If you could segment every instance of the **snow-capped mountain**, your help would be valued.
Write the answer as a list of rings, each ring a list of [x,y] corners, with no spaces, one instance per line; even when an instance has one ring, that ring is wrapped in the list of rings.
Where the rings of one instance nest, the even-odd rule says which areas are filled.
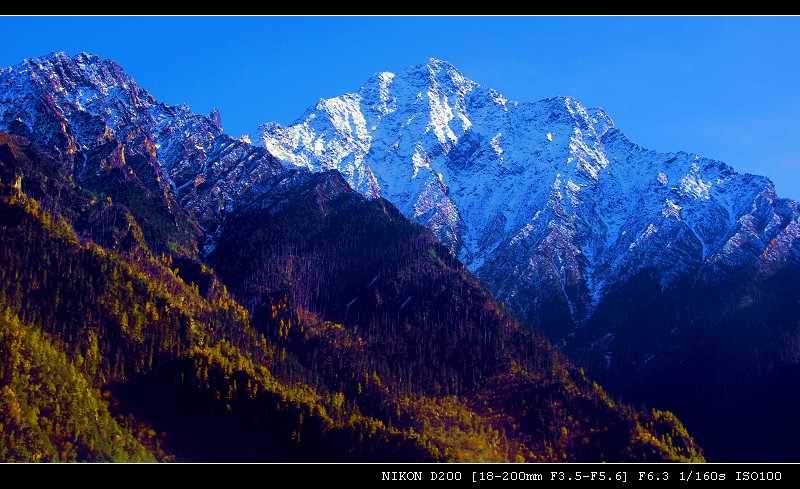
[[[349,312],[353,296],[376,301],[376,314],[387,318],[385,296],[372,289],[377,280],[359,247],[366,243],[375,251],[395,235],[378,232],[341,243],[341,217],[359,230],[358,216],[341,209],[325,232],[306,234],[331,211],[330,202],[364,201],[349,190],[335,171],[320,176],[307,173],[338,169],[352,187],[370,198],[385,197],[407,216],[426,226],[527,323],[542,328],[595,376],[628,400],[674,408],[719,453],[729,453],[728,432],[744,415],[776,420],[774,430],[749,434],[747,446],[786,446],[772,439],[794,420],[799,403],[794,386],[800,372],[800,210],[796,202],[778,197],[768,178],[738,173],[723,163],[689,153],[657,153],[630,142],[602,109],[588,108],[569,96],[517,103],[464,77],[452,66],[436,59],[397,74],[378,73],[356,92],[320,102],[289,127],[265,123],[262,147],[225,135],[219,112],[199,116],[185,106],[170,106],[155,99],[114,63],[88,54],[55,53],[0,70],[0,139],[0,159],[19,162],[13,152],[35,151],[29,162],[58,162],[60,182],[48,188],[49,174],[27,165],[24,185],[41,184],[43,195],[75,183],[94,197],[65,202],[62,210],[86,211],[83,236],[115,243],[119,235],[116,216],[133,215],[147,245],[155,251],[199,261],[222,256],[231,248],[245,255],[271,242],[288,255],[267,272],[294,275],[295,249],[281,247],[287,236],[331,250],[350,247],[350,262],[337,255],[314,255],[302,264],[311,291],[337,298],[330,303]],[[354,292],[341,304],[340,290],[318,290],[316,266],[332,276],[357,268]],[[419,345],[434,352],[440,343],[454,348],[448,357],[470,356],[469,349],[487,338],[479,333],[454,343],[445,327],[434,341],[428,335]],[[452,260],[424,247],[419,267],[399,270],[414,288],[426,285],[416,273]],[[226,273],[254,278],[253,300],[262,300],[265,270],[232,261]],[[458,303],[480,299],[482,321],[500,311],[483,298],[464,299],[461,271],[457,282],[440,286]],[[279,211],[303,191],[304,210],[275,223],[267,211]],[[415,335],[422,331],[414,319],[391,333]],[[377,200],[372,208],[392,220],[392,206]],[[20,165],[1,176],[4,184],[15,184]],[[250,233],[261,222],[284,231]],[[437,310],[439,304],[423,308],[420,323]],[[460,314],[465,310],[448,302],[445,310]],[[418,299],[404,295],[399,310]],[[431,237],[410,245],[415,254]],[[134,250],[138,235],[127,241]]]
[[[339,169],[355,189],[369,196],[382,196],[397,205],[407,216],[427,226],[503,299],[534,323],[543,312],[580,323],[589,316],[609,288],[628,279],[645,267],[658,270],[664,287],[683,274],[705,265],[722,269],[800,258],[800,215],[796,202],[778,198],[768,178],[738,173],[724,163],[688,153],[657,153],[631,143],[602,109],[586,107],[572,97],[558,97],[532,102],[515,102],[466,78],[454,66],[435,58],[400,73],[380,73],[369,79],[359,91],[320,101],[289,127],[266,123],[263,127],[263,146],[285,163],[314,170]]]
[[[150,156],[156,180],[164,192],[174,196],[182,206],[194,213],[202,224],[213,225],[250,192],[258,193],[266,180],[283,171],[283,166],[265,150],[229,136],[223,132],[218,110],[207,116],[195,114],[185,105],[171,106],[158,101],[134,81],[115,63],[84,52],[72,58],[61,51],[40,58],[26,59],[20,65],[0,70],[0,130],[24,136],[42,146],[70,157],[79,173],[101,172],[101,168],[82,168],[89,153],[112,140],[120,146],[123,165],[126,153]]]

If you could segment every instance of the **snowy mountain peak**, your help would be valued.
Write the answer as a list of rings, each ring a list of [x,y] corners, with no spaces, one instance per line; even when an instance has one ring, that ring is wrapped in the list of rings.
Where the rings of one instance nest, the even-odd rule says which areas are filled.
[[[310,110],[292,126],[263,125],[264,146],[285,163],[313,170],[338,169],[355,189],[371,197],[384,196],[411,218],[427,226],[505,300],[525,315],[556,297],[577,321],[588,315],[610,287],[646,266],[659,270],[665,283],[702,265],[727,266],[744,262],[759,263],[774,249],[770,243],[776,238],[784,258],[797,256],[797,213],[775,196],[769,179],[738,174],[725,164],[689,153],[657,153],[630,142],[603,109],[586,107],[574,97],[553,97],[532,102],[513,102],[496,90],[479,86],[446,62],[434,58],[396,74],[385,72],[372,76],[357,92],[330,99]]]
[[[451,93],[465,93],[479,86],[476,82],[468,79],[457,69],[451,64],[443,60],[435,58],[430,58],[426,64],[412,67],[400,74],[407,79],[420,78],[430,87],[442,89]]]

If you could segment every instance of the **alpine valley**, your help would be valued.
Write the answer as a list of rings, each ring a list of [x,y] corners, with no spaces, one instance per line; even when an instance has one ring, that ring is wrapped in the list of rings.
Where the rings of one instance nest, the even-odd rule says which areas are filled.
[[[219,111],[204,115],[159,102],[112,61],[89,54],[52,53],[0,71],[0,461],[608,461],[799,460],[796,388],[800,352],[799,205],[777,196],[768,178],[739,174],[725,164],[686,153],[660,154],[630,143],[602,110],[586,108],[570,97],[518,104],[465,78],[453,66],[435,59],[399,74],[377,73],[357,92],[319,102],[288,128],[267,122],[257,144],[225,134]]]

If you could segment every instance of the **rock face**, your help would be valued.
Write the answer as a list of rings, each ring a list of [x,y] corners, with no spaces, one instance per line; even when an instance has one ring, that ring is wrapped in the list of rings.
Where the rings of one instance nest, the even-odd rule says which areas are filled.
[[[211,234],[222,217],[253,193],[260,193],[265,182],[284,170],[283,166],[264,149],[253,146],[223,133],[220,114],[216,110],[208,116],[196,115],[186,105],[170,106],[158,101],[138,85],[115,62],[84,53],[71,57],[63,53],[54,53],[46,57],[29,59],[16,66],[0,70],[0,130],[23,136],[73,162],[75,172],[83,178],[104,173],[108,169],[90,158],[98,148],[111,145],[117,153],[115,166],[125,167],[124,173],[143,179],[142,173],[126,163],[132,154],[148,159],[152,182],[145,183],[164,194],[165,207],[176,208],[175,202],[196,216],[201,225],[208,227]]]
[[[264,124],[263,145],[286,164],[317,170],[339,169],[355,189],[369,196],[383,196],[397,205],[405,215],[429,227],[462,261],[523,317],[561,339],[590,317],[609,290],[646,269],[656,270],[662,287],[703,266],[723,272],[749,265],[764,267],[772,263],[798,260],[798,207],[795,202],[778,198],[768,178],[738,173],[723,163],[689,153],[657,153],[630,142],[602,109],[588,108],[571,97],[558,97],[527,103],[515,102],[468,79],[445,61],[433,59],[398,74],[380,73],[370,78],[359,91],[319,102],[290,127]]]

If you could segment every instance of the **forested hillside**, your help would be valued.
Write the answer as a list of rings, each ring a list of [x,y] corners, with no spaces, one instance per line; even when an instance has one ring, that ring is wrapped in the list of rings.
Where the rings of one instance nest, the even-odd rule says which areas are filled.
[[[65,162],[20,137],[2,135],[0,141],[0,305],[2,309],[2,402],[0,412],[4,460],[212,460],[216,461],[473,460],[702,460],[702,453],[674,416],[658,411],[641,412],[616,403],[537,335],[523,330],[426,230],[405,220],[392,206],[383,200],[367,201],[351,191],[337,173],[314,175],[290,171],[273,192],[231,216],[221,232],[218,246],[206,262],[182,231],[165,241],[148,206],[134,205],[146,190],[121,178],[113,195],[79,185]],[[199,229],[190,220],[175,229]],[[190,219],[190,214],[174,210],[175,219]]]

